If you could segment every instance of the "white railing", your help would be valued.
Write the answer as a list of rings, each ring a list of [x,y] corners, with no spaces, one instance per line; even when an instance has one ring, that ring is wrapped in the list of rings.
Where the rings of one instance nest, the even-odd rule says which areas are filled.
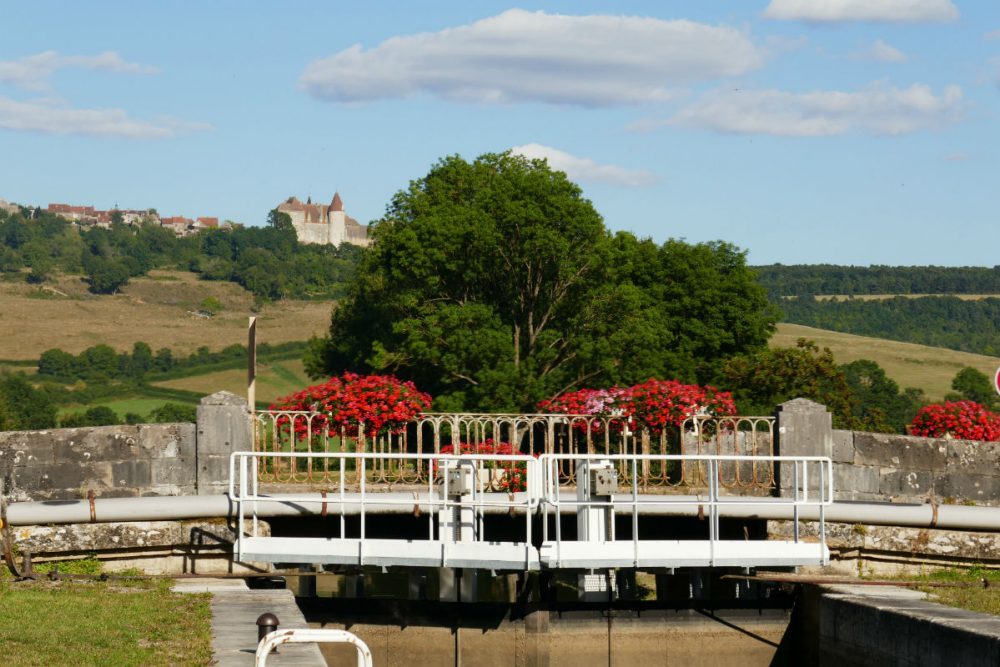
[[[326,490],[318,500],[316,494],[282,494],[280,503],[322,504],[334,506],[339,519],[339,538],[348,539],[346,507],[353,506],[360,516],[360,534],[355,538],[363,542],[367,537],[368,514],[375,507],[427,506],[427,541],[452,541],[444,532],[439,521],[439,511],[471,511],[472,542],[488,542],[483,518],[487,508],[499,508],[503,511],[524,513],[525,544],[531,544],[532,518],[541,495],[541,478],[538,458],[521,455],[473,455],[395,454],[394,458],[414,464],[422,464],[431,472],[426,477],[426,497],[403,501],[368,483],[373,467],[383,456],[375,453],[283,452],[279,453],[239,452],[231,455],[229,495],[237,504],[238,535],[259,536],[258,512],[260,504],[277,501],[260,491],[259,465],[262,460],[276,458],[297,462],[321,461],[336,485],[332,492]],[[447,467],[459,465],[469,467],[472,483],[465,496],[453,493],[451,476],[442,473]],[[504,484],[516,487],[506,494],[491,492],[498,478],[505,478]],[[348,485],[349,477],[358,480],[356,492]],[[243,558],[239,539],[237,558]],[[250,511],[249,531],[247,524],[247,505]]]
[[[707,519],[709,559],[714,562],[717,549],[720,543],[720,516],[725,507],[790,507],[794,523],[793,542],[799,543],[800,510],[806,507],[818,509],[819,546],[825,550],[825,510],[833,501],[832,461],[828,458],[779,456],[759,457],[714,455],[631,455],[557,454],[540,456],[543,473],[543,495],[540,501],[543,517],[543,542],[555,547],[555,563],[563,563],[562,548],[567,541],[579,544],[577,540],[564,540],[562,534],[562,509],[570,506],[578,516],[583,509],[606,510],[614,516],[625,511],[631,519],[632,562],[637,567],[640,560],[640,545],[639,516],[657,508],[695,507]],[[761,458],[780,466],[782,474],[790,477],[790,497],[765,497],[723,494],[719,481],[724,467],[759,463]],[[707,494],[694,497],[639,493],[642,465],[648,462],[663,465],[696,466],[704,471],[707,482]],[[567,468],[576,469],[581,462],[610,462],[617,471],[626,470],[626,477],[618,482],[630,492],[611,496],[568,499],[562,483]],[[614,519],[608,521],[606,542],[617,542]],[[549,531],[550,518],[554,519],[554,531]],[[554,541],[549,540],[550,532],[554,532]]]
[[[284,562],[457,567],[503,570],[554,568],[729,566],[819,564],[827,562],[825,510],[833,501],[832,461],[825,457],[624,454],[460,455],[399,453],[392,455],[403,463],[428,470],[422,492],[391,493],[369,481],[382,454],[345,452],[234,452],[230,462],[230,496],[237,504],[237,559]],[[321,538],[260,538],[258,518],[261,503],[322,504],[322,515],[339,517],[339,534]],[[280,501],[260,492],[260,462],[277,458],[292,466],[321,464],[334,486],[317,494],[281,494]],[[719,527],[722,514],[752,518],[757,513],[789,517],[794,525],[792,541],[724,539]],[[763,464],[779,471],[785,496],[739,496],[719,483],[727,469]],[[683,495],[640,492],[643,470],[671,468],[696,470],[708,483],[705,492]],[[640,517],[662,514],[696,514],[708,522],[704,538],[665,539],[662,530],[644,539],[640,534]],[[368,531],[369,514],[412,510],[415,517],[426,511],[427,538],[381,537]],[[498,539],[486,536],[486,513],[523,514],[523,532]],[[618,476],[598,494],[588,478],[581,486],[568,484],[567,472],[599,467]],[[799,520],[807,508],[809,517],[818,517],[819,543],[800,541]],[[572,540],[563,536],[563,520],[567,507],[577,515],[577,531]],[[616,515],[630,518],[629,535],[621,541],[616,534]],[[541,519],[541,548],[533,544],[532,525],[537,514]],[[359,525],[348,525],[347,516],[359,516]],[[510,492],[496,493],[498,479]],[[356,489],[347,479],[357,480]]]
[[[373,667],[372,653],[366,643],[354,634],[343,630],[333,629],[320,629],[305,628],[301,629],[293,629],[277,630],[266,635],[259,643],[255,655],[255,667],[265,667],[268,655],[278,646],[291,643],[346,643],[354,646],[357,653],[357,667]]]

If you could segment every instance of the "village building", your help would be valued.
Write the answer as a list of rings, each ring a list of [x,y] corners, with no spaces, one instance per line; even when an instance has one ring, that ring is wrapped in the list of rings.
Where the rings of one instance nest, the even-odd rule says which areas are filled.
[[[365,247],[369,245],[368,228],[346,214],[339,192],[335,194],[329,205],[313,204],[310,197],[305,204],[295,197],[291,197],[277,206],[277,210],[288,215],[301,243],[328,244],[336,246],[346,243]]]

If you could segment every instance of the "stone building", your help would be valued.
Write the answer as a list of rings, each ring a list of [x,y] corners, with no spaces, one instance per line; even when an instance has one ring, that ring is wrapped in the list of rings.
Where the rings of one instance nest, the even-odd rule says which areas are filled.
[[[330,205],[313,204],[309,198],[305,204],[293,196],[278,205],[277,210],[288,215],[301,243],[331,244],[337,246],[343,243],[348,243],[365,247],[369,245],[368,229],[346,214],[339,193],[335,193]]]

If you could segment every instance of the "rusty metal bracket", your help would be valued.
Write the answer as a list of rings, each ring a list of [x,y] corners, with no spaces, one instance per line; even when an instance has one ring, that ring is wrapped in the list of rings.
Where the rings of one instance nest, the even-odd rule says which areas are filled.
[[[326,519],[328,513],[327,492],[324,490],[320,492],[322,497],[321,516]]]
[[[97,521],[96,515],[95,496],[93,489],[89,489],[87,493],[87,498],[89,503],[90,519],[90,523],[96,523]]]

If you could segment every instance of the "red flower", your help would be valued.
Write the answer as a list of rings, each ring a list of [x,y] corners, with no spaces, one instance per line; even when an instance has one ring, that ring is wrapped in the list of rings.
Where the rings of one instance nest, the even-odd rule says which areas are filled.
[[[405,428],[406,423],[419,417],[431,404],[430,396],[416,389],[412,382],[403,382],[394,377],[377,375],[360,376],[353,373],[345,373],[321,384],[312,386],[278,400],[270,409],[319,413],[310,418],[300,415],[279,418],[278,426],[291,427],[298,435],[327,433],[332,435],[342,428],[355,433],[361,424],[366,435],[371,436],[385,432],[398,432]]]
[[[910,432],[917,436],[938,438],[947,437],[966,440],[987,441],[1000,441],[1000,416],[988,410],[980,404],[970,401],[957,401],[940,404],[931,404],[920,409],[910,425]]]

